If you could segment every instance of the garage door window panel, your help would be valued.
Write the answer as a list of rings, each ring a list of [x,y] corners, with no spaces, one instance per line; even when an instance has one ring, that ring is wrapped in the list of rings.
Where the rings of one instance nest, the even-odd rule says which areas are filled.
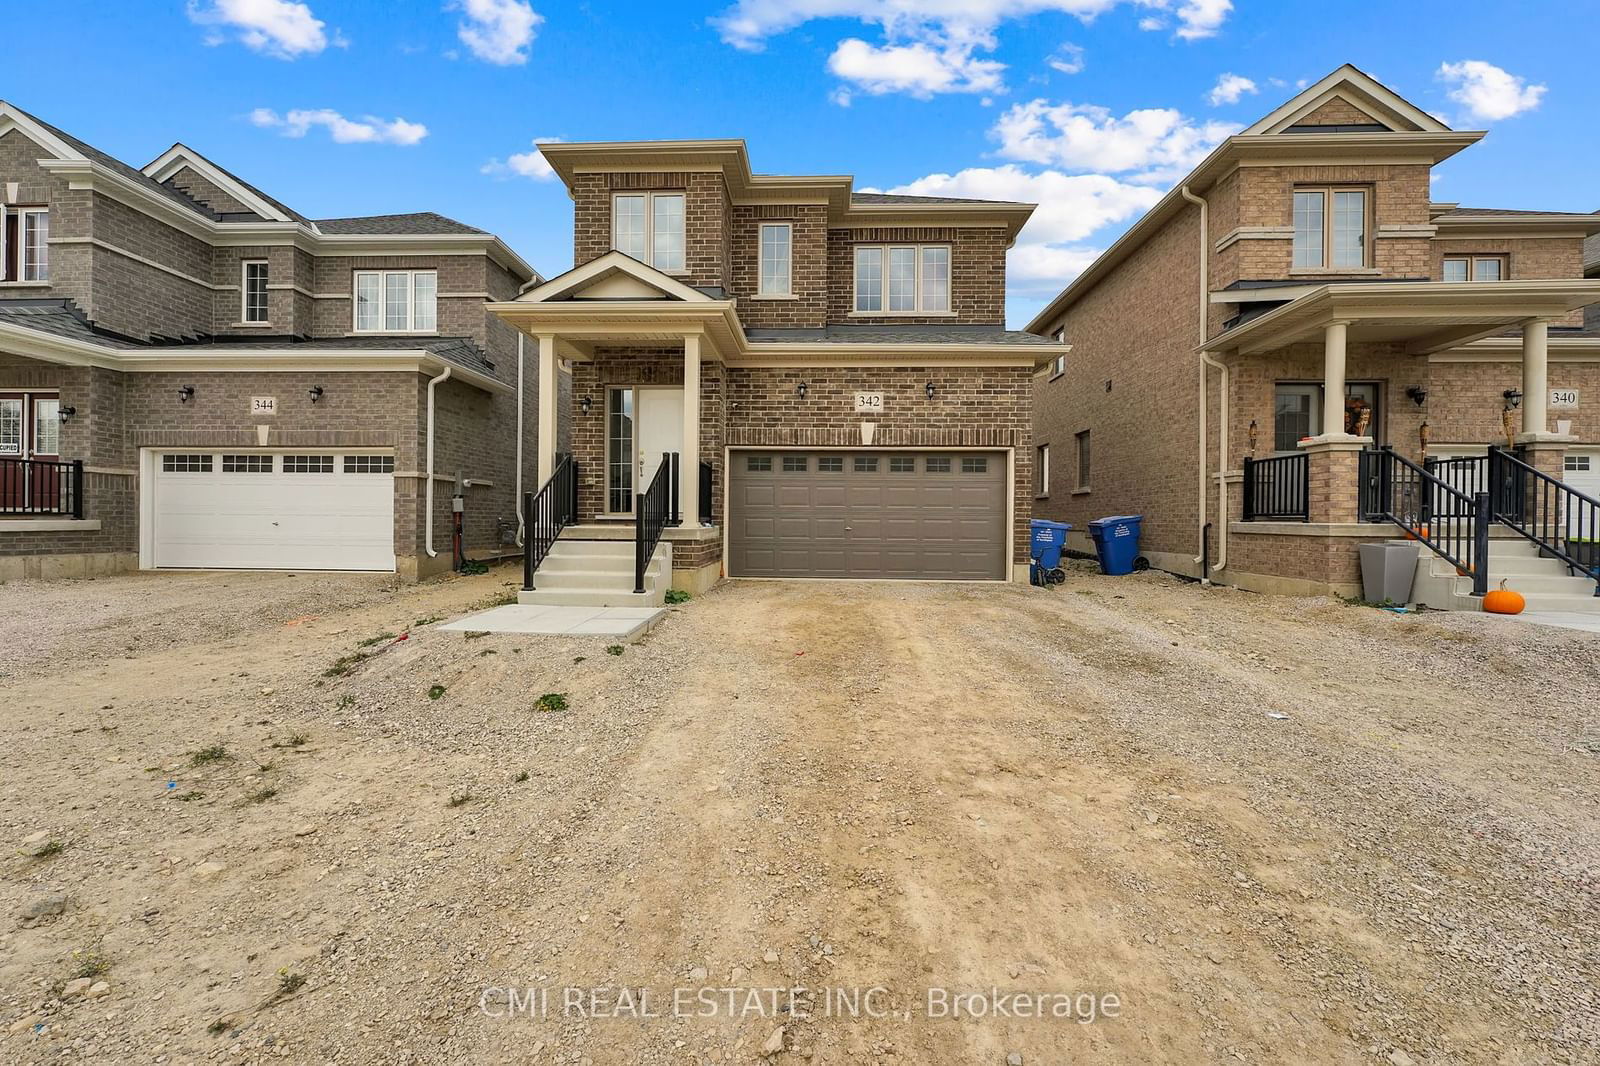
[[[213,457],[208,454],[167,454],[162,457],[162,472],[171,473],[210,473],[213,468]]]
[[[221,468],[223,473],[272,473],[274,469],[274,459],[273,455],[251,454],[239,454],[233,455],[223,454]]]
[[[283,460],[283,473],[288,474],[334,474],[334,457],[330,455],[284,455]]]

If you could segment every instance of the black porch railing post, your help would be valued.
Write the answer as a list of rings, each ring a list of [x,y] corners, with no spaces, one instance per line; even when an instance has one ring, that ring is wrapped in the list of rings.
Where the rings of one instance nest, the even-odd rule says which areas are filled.
[[[1309,453],[1302,453],[1300,467],[1300,495],[1299,508],[1303,521],[1309,522],[1311,518],[1311,466]]]
[[[533,584],[534,563],[532,545],[536,535],[535,528],[535,517],[534,492],[525,492],[523,497],[524,555],[523,590],[532,591]]]
[[[1491,520],[1491,508],[1489,493],[1479,492],[1474,498],[1474,564],[1472,568],[1473,582],[1473,596],[1482,597],[1488,590],[1488,579],[1489,531]]]
[[[702,525],[712,525],[714,517],[713,499],[714,481],[714,475],[712,465],[701,460],[698,467],[699,485],[699,518]]]
[[[78,520],[83,520],[85,511],[84,502],[84,464],[81,459],[72,461],[70,492],[71,496],[73,517]]]
[[[1254,465],[1256,460],[1248,456],[1243,459],[1242,469],[1243,477],[1242,521],[1254,521],[1255,511],[1255,503],[1254,498],[1256,482]]]
[[[1393,445],[1383,445],[1378,456],[1379,489],[1378,506],[1380,513],[1393,514]]]
[[[1372,462],[1373,450],[1364,448],[1358,455],[1358,463],[1357,478],[1358,482],[1357,509],[1357,520],[1362,522],[1371,521],[1372,511],[1371,489],[1373,478]]]

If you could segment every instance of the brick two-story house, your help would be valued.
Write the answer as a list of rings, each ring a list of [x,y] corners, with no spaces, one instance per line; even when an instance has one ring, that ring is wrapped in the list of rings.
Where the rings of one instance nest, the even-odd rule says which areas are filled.
[[[1468,208],[1433,200],[1432,168],[1485,136],[1453,130],[1353,67],[1345,65],[1217,148],[1035,318],[1028,330],[1067,341],[1073,349],[1035,380],[1035,443],[1050,473],[1037,487],[1036,511],[1078,525],[1101,515],[1144,514],[1143,554],[1157,568],[1261,590],[1352,593],[1359,589],[1358,545],[1410,533],[1429,546],[1431,572],[1470,586],[1478,575],[1517,574],[1530,592],[1578,596],[1589,588],[1561,566],[1546,572],[1509,556],[1568,553],[1595,513],[1583,500],[1566,496],[1535,516],[1535,495],[1558,496],[1539,476],[1561,478],[1594,496],[1600,467],[1600,326],[1581,309],[1600,301],[1600,281],[1584,279],[1584,238],[1600,230],[1600,215]],[[1492,488],[1509,494],[1484,510],[1494,537],[1540,544],[1501,545],[1508,562],[1479,566],[1475,495]],[[1485,454],[1498,442],[1517,462]]]
[[[693,591],[721,577],[1011,579],[1025,559],[1032,498],[1031,385],[1034,369],[1063,349],[1051,340],[1004,328],[1005,256],[1032,205],[858,193],[849,176],[779,176],[753,173],[742,140],[702,141],[544,144],[540,147],[572,196],[575,268],[489,310],[530,336],[546,383],[570,362],[572,450],[558,456],[554,429],[545,429],[538,446],[540,484],[574,475],[575,502],[559,507],[568,525],[548,562],[535,553],[532,601],[622,603],[649,561],[648,593],[658,595],[666,580]],[[670,513],[659,560],[628,560],[629,544],[618,544],[607,573],[604,544],[637,539],[641,510],[661,501]],[[558,422],[556,390],[545,389],[541,428]]]
[[[135,567],[393,570],[411,577],[447,568],[452,558],[452,497],[462,495],[467,552],[516,551],[518,482],[534,473],[531,453],[518,470],[518,430],[536,417],[537,386],[519,379],[520,338],[485,307],[509,299],[540,279],[495,236],[431,213],[314,220],[288,208],[180,143],[139,170],[6,103],[0,105],[0,578],[88,574]]]

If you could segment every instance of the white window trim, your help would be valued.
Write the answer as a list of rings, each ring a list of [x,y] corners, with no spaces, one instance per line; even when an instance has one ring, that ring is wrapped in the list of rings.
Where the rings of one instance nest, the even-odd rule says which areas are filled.
[[[240,312],[238,325],[256,327],[270,325],[270,265],[267,259],[247,259],[240,262]],[[268,296],[265,308],[266,317],[259,320],[252,320],[249,316],[249,288],[248,279],[249,267],[253,265],[262,265],[268,268],[266,281],[263,292]]]
[[[1294,187],[1291,191],[1291,221],[1290,225],[1291,249],[1290,274],[1313,273],[1381,273],[1380,269],[1373,266],[1373,242],[1374,198],[1370,187],[1363,185],[1332,184]],[[1293,207],[1294,197],[1300,194],[1316,194],[1322,199],[1322,242],[1320,264],[1297,266],[1294,261],[1294,224]],[[1335,205],[1338,193],[1360,193],[1363,198],[1361,241],[1361,262],[1355,265],[1335,266],[1333,260],[1335,253]]]
[[[1046,443],[1036,445],[1036,499],[1048,499],[1050,492],[1050,445]]]
[[[26,216],[36,214],[44,215],[48,219],[50,212],[49,205],[13,205],[0,201],[0,285],[12,287],[47,287],[52,284],[49,277],[48,236],[46,240],[46,259],[45,274],[44,278],[26,279]],[[6,239],[5,219],[12,214],[18,217],[17,229],[19,244],[17,251],[17,277],[12,277],[5,271],[10,249]]]
[[[757,260],[756,265],[757,283],[756,299],[795,299],[793,280],[793,224],[789,222],[761,222],[757,229]],[[787,287],[782,291],[767,292],[761,289],[765,279],[764,260],[764,251],[765,247],[764,234],[767,228],[781,228],[786,231],[784,272],[788,282]]]
[[[1442,257],[1441,272],[1441,281],[1443,277],[1444,265],[1453,262],[1465,262],[1467,266],[1467,282],[1477,282],[1487,280],[1479,277],[1479,264],[1485,262],[1493,262],[1498,265],[1500,272],[1498,277],[1491,280],[1500,281],[1507,280],[1509,276],[1509,256],[1504,253],[1465,253],[1461,254],[1447,254]]]
[[[641,261],[671,276],[680,277],[689,276],[688,262],[689,254],[687,234],[688,228],[687,212],[688,206],[687,190],[670,190],[650,191],[639,190],[635,191],[617,191],[612,194],[612,221],[611,248],[617,251],[617,199],[624,197],[641,197],[645,200],[644,219],[644,255]],[[655,211],[654,202],[657,197],[673,197],[681,199],[684,204],[683,218],[684,222],[683,245],[684,263],[682,267],[669,270],[657,266],[654,262]]]
[[[352,271],[351,294],[352,332],[359,334],[404,334],[437,335],[439,293],[436,269],[392,270],[388,268]],[[408,306],[407,311],[408,329],[392,329],[387,327],[387,302],[388,286],[385,279],[392,275],[403,275],[407,277]],[[433,275],[435,280],[434,293],[435,315],[435,326],[418,330],[410,325],[416,321],[415,279],[418,275]],[[374,328],[362,328],[359,324],[359,310],[357,296],[360,278],[367,275],[378,276],[378,326]]]
[[[852,285],[851,317],[957,317],[954,308],[954,258],[952,245],[945,243],[917,244],[895,242],[882,244],[853,244],[851,265]],[[908,247],[915,251],[915,270],[913,280],[914,309],[905,311],[888,311],[889,294],[888,279],[889,250]],[[922,310],[923,294],[922,282],[923,249],[944,248],[948,267],[946,299],[947,309],[940,311]],[[859,275],[857,264],[859,252],[865,249],[876,249],[881,253],[880,286],[882,309],[875,311],[859,310],[859,296],[857,290]]]

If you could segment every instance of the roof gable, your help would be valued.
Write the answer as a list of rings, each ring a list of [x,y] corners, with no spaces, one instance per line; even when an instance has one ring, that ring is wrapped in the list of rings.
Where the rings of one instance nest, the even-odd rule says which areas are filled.
[[[181,143],[176,143],[163,154],[144,167],[142,173],[154,181],[164,183],[184,169],[189,169],[222,190],[262,218],[271,221],[290,221],[305,222],[305,218]]]
[[[1355,127],[1363,132],[1372,132],[1374,126],[1393,132],[1449,132],[1449,127],[1350,64],[1346,64],[1303,91],[1244,131],[1243,136],[1294,133],[1293,127]]]
[[[712,298],[705,293],[619,251],[612,251],[542,284],[519,296],[516,302],[537,303],[564,301],[633,301],[646,300],[689,303],[711,302]]]

